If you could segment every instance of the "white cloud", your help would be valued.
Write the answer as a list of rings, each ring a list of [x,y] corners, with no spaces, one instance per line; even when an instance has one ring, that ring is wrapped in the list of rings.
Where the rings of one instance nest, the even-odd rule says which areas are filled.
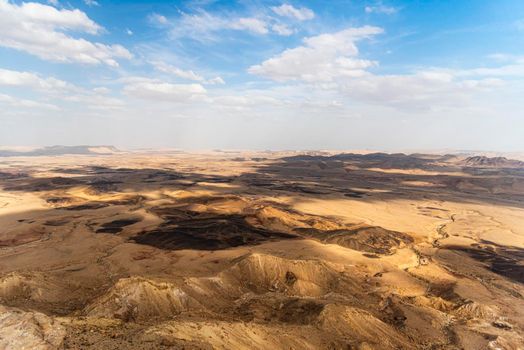
[[[267,26],[266,22],[256,18],[240,18],[232,22],[229,26],[229,28],[239,30],[246,30],[254,33],[261,34],[267,34],[268,32]]]
[[[224,28],[227,22],[221,18],[210,14],[204,11],[202,11],[197,14],[192,14],[182,13],[180,18],[176,20],[173,27],[170,32],[171,36],[176,38],[181,37],[190,37],[197,40],[207,40],[212,38],[210,34]]]
[[[57,6],[59,4],[58,0],[48,0],[48,3],[54,6]]]
[[[292,49],[288,49],[278,55],[248,69],[249,73],[255,74],[267,77],[277,81],[296,80],[310,82],[328,82],[340,77],[350,77],[365,74],[365,69],[377,64],[373,61],[356,58],[358,51],[355,42],[361,39],[382,33],[382,28],[366,26],[358,28],[351,28],[338,32],[310,37],[303,39],[304,45]]]
[[[295,19],[301,21],[313,19],[315,16],[314,12],[310,9],[304,7],[300,8],[296,8],[291,5],[287,4],[282,4],[281,6],[275,7],[270,7],[277,15],[281,16]]]
[[[377,13],[390,15],[394,14],[398,12],[397,8],[380,4],[381,5],[373,6],[366,6],[365,8],[365,12],[368,13]]]
[[[494,54],[487,55],[487,57],[495,61],[504,62],[510,61],[514,59],[516,57],[513,55],[511,55],[503,53],[492,53]]]
[[[160,61],[151,62],[155,69],[159,71],[173,75],[180,78],[190,80],[197,81],[201,82],[205,80],[205,78],[197,74],[191,70],[183,70],[179,68],[165,63]]]
[[[111,90],[105,87],[99,87],[89,90],[52,77],[45,78],[33,73],[0,69],[0,86],[7,86],[24,88],[24,90],[30,89],[48,98],[52,97],[54,101],[61,102],[73,102],[77,105],[82,104],[85,108],[94,109],[103,109],[110,110],[119,109],[125,106],[123,101],[110,96]],[[50,105],[28,100],[22,100],[14,98],[6,98],[4,95],[4,102],[8,102],[12,105],[30,107],[37,107],[42,105],[49,109],[57,109],[57,106],[50,107]]]
[[[524,60],[496,67],[484,67],[457,71],[456,74],[462,76],[468,77],[469,76],[484,76],[499,77],[516,78],[520,78],[524,77]]]
[[[258,65],[251,66],[248,71],[253,74],[263,76],[279,82],[294,81],[294,87],[307,86],[309,90],[330,91],[335,94],[331,99],[337,95],[352,103],[392,107],[399,110],[406,111],[432,110],[450,108],[467,108],[475,98],[479,98],[505,86],[509,79],[517,79],[524,76],[524,58],[515,58],[510,63],[497,67],[454,70],[438,68],[428,68],[402,74],[382,75],[373,73],[368,69],[379,64],[377,62],[361,58],[356,44],[358,40],[381,33],[382,29],[375,27],[362,27],[360,28],[351,28],[335,33],[323,34],[303,39],[303,45],[292,49],[288,49]],[[507,80],[500,80],[503,76]]]
[[[223,106],[237,107],[242,106],[251,106],[263,104],[268,105],[281,105],[282,103],[280,100],[274,97],[258,93],[247,92],[245,95],[227,95],[217,96],[211,99],[212,102]]]
[[[225,84],[224,80],[219,76],[209,79],[207,79],[201,75],[198,74],[191,70],[184,70],[174,66],[161,61],[153,61],[151,63],[156,70],[178,77],[183,79],[200,82],[206,84],[212,85],[219,84]]]
[[[126,30],[126,34],[130,35],[130,36],[134,34],[132,30],[131,32],[131,30],[127,28]]]
[[[276,19],[276,18],[259,14],[255,16],[247,17],[239,16],[233,13],[223,14],[214,14],[203,10],[199,10],[193,13],[180,12],[180,17],[169,20],[163,16],[156,14],[150,16],[150,20],[155,23],[169,26],[170,30],[169,32],[172,38],[180,38],[187,37],[199,41],[218,41],[221,37],[216,33],[226,30],[234,30],[247,32],[260,35],[265,35],[271,32],[283,36],[288,36],[294,33],[294,29]],[[283,5],[272,10],[279,13],[283,16],[301,20],[306,20],[314,17],[314,13],[310,10],[306,8],[297,9],[290,5]]]
[[[0,104],[5,104],[13,107],[20,108],[46,109],[47,110],[60,110],[56,105],[25,99],[15,97],[5,94],[0,93]]]
[[[164,16],[159,14],[154,13],[149,16],[149,19],[152,23],[161,25],[165,25],[169,23],[168,19]]]
[[[497,53],[486,56],[500,64],[496,66],[471,68],[465,69],[443,69],[445,68],[434,69],[431,71],[438,71],[448,73],[456,77],[477,79],[484,78],[495,78],[518,79],[524,77],[524,56],[514,55],[510,54]]]
[[[63,100],[68,102],[72,102],[76,105],[81,105],[88,109],[97,110],[105,110],[109,111],[125,109],[126,102],[118,98],[115,98],[107,95],[108,91],[104,90],[104,88],[93,89],[93,92],[87,91],[84,93],[71,95],[67,95],[63,96]]]
[[[204,97],[207,91],[201,84],[174,84],[162,82],[138,82],[124,86],[124,93],[130,96],[142,99],[166,101],[171,102],[187,102]]]
[[[206,81],[207,84],[214,85],[224,85],[225,83],[225,82],[221,77],[217,76],[217,77],[212,78]]]
[[[0,0],[0,12],[4,22],[13,23],[15,19],[21,21],[17,27],[19,29],[24,26],[35,28],[36,27],[49,30],[53,30],[57,28],[83,31],[92,34],[98,33],[102,28],[88,17],[85,13],[77,9],[73,10],[69,10],[65,9],[59,10],[53,7],[38,3],[30,2],[19,5],[9,3],[7,0]]]
[[[284,36],[288,36],[293,34],[294,32],[294,30],[290,28],[286,25],[285,24],[277,23],[272,26],[272,31],[280,35]]]
[[[0,85],[8,86],[12,86],[25,87],[36,89],[49,91],[50,90],[71,88],[70,84],[64,81],[54,78],[42,78],[34,73],[9,70],[4,69],[0,69]]]
[[[241,115],[247,113],[251,115],[269,107],[283,106],[283,102],[278,99],[267,95],[255,93],[255,94],[248,92],[242,92],[242,95],[222,94],[208,99],[209,107],[211,109],[216,110],[220,113],[228,113],[229,115],[240,114]]]
[[[84,0],[84,3],[88,6],[90,7],[95,6],[100,6],[98,2],[95,0]]]
[[[93,92],[100,94],[107,94],[111,92],[111,90],[105,87],[98,87],[93,89]]]
[[[501,85],[501,81],[497,79],[461,79],[459,75],[445,70],[426,70],[402,75],[383,75],[367,74],[359,78],[340,81],[338,87],[342,93],[358,101],[400,108],[406,110],[429,109],[463,106],[477,93],[486,92]]]
[[[59,9],[39,3],[24,3],[20,5],[12,4],[5,0],[0,0],[0,46],[21,50],[45,60],[61,62],[75,62],[89,64],[106,64],[112,66],[118,66],[117,59],[128,59],[132,57],[131,52],[119,45],[107,45],[86,40],[73,38],[62,31],[73,30],[93,34],[99,33],[103,28],[87,17],[85,13],[77,9],[73,10]]]
[[[196,13],[190,14],[182,12],[180,17],[170,23],[171,27],[170,34],[173,38],[188,37],[200,41],[211,41],[219,39],[216,33],[223,30],[234,30],[243,31],[263,35],[269,33],[268,24],[264,19],[253,17],[238,17],[232,16],[226,17],[215,15],[201,10]]]

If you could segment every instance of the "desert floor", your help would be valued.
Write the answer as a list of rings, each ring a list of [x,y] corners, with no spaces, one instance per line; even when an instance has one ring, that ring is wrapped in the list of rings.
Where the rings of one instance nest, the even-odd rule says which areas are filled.
[[[524,349],[524,169],[483,162],[476,164],[456,156],[266,152],[227,152],[189,153],[163,151],[91,156],[0,157],[0,349],[481,349]]]

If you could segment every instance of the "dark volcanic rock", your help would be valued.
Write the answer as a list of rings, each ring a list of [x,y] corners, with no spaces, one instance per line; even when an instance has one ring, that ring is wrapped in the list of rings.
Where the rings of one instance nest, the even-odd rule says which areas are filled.
[[[100,228],[96,230],[96,233],[109,233],[114,234],[118,233],[122,231],[124,227],[132,225],[141,221],[141,219],[137,218],[132,218],[128,219],[122,219],[116,220],[102,224]]]
[[[165,208],[163,211],[165,216],[170,219],[156,229],[144,232],[132,238],[136,243],[150,245],[158,248],[171,250],[182,249],[199,249],[208,250],[223,249],[237,246],[258,244],[269,240],[297,238],[294,235],[278,232],[252,226],[245,220],[245,216],[241,215],[230,215],[202,214],[191,212],[187,212],[174,208],[172,212],[168,214]]]

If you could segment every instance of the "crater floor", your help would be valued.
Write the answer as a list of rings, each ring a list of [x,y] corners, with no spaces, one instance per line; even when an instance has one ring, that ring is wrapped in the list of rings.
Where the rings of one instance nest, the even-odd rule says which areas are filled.
[[[476,161],[455,156],[310,152],[228,152],[188,153],[163,151],[99,156],[0,157],[0,349],[516,349],[524,349],[524,172],[519,163]]]

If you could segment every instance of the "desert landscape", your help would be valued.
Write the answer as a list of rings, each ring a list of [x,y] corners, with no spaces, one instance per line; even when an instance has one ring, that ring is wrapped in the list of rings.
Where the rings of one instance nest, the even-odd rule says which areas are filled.
[[[64,149],[57,147],[37,151],[4,153],[0,159],[0,349],[520,349],[524,348],[524,162],[503,157],[456,154],[395,154],[360,152],[243,152],[119,151],[111,147]]]
[[[290,0],[0,0],[0,350],[524,350],[524,1]]]

